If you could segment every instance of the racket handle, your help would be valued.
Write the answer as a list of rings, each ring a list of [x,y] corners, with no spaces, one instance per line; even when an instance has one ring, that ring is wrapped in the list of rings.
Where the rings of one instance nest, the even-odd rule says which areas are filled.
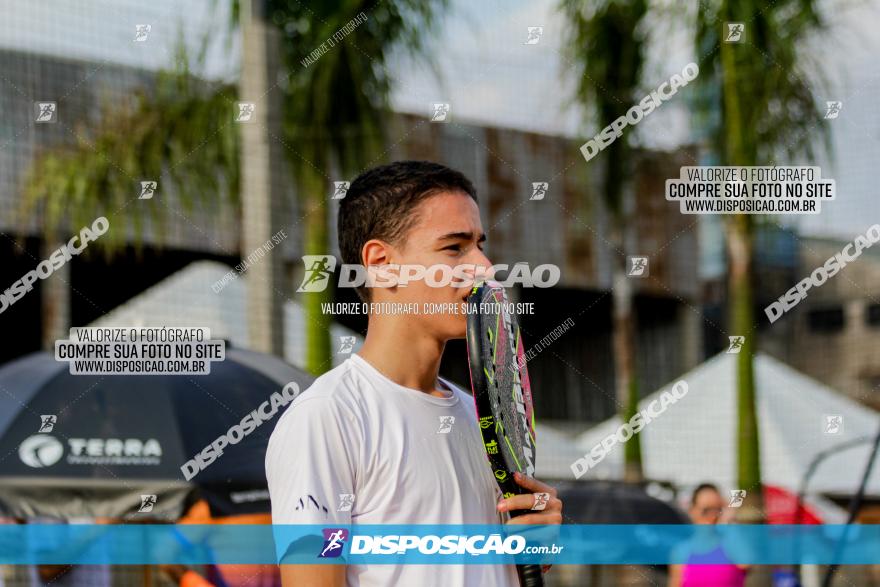
[[[543,573],[541,565],[535,564],[529,564],[527,565],[517,565],[517,572],[519,579],[520,587],[543,587]]]

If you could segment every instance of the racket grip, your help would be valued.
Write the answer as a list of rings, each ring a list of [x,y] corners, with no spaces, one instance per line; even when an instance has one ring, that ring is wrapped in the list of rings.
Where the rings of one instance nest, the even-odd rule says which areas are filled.
[[[521,587],[543,587],[543,573],[541,565],[535,564],[529,564],[527,565],[517,565],[517,571],[519,582]]]

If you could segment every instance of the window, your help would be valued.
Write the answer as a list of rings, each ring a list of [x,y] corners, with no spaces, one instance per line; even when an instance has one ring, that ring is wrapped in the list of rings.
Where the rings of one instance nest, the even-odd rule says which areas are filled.
[[[809,310],[807,316],[808,324],[810,331],[823,334],[829,334],[838,332],[842,330],[845,322],[844,317],[844,312],[842,306],[824,308]]]
[[[880,327],[880,304],[876,303],[867,305],[866,312],[865,320],[867,324],[871,326]]]

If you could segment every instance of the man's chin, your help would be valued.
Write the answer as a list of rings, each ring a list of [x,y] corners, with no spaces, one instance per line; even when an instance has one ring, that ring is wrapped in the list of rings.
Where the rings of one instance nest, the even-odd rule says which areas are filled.
[[[466,316],[458,315],[449,317],[451,318],[450,323],[451,329],[448,335],[450,339],[454,340],[466,338],[467,326],[467,320]]]

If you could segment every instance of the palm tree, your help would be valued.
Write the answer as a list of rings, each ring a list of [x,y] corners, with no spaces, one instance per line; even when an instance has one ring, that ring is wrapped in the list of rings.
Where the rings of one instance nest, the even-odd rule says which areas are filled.
[[[281,48],[290,73],[285,99],[285,137],[295,147],[288,152],[301,199],[308,212],[308,221],[304,223],[306,255],[322,255],[330,252],[328,237],[328,199],[332,181],[349,178],[381,157],[385,140],[384,130],[389,121],[389,94],[394,81],[387,66],[391,51],[401,48],[411,53],[419,53],[427,34],[433,27],[435,12],[446,5],[446,0],[383,2],[379,0],[331,0],[306,6],[295,0],[270,2],[271,20],[297,42],[286,42]],[[318,293],[302,293],[309,339],[306,366],[312,373],[320,373],[330,365],[330,317],[322,312],[321,304],[330,300],[330,288]],[[353,31],[311,63],[303,61],[348,23],[357,23]]]
[[[704,88],[698,105],[704,113],[721,112],[719,124],[710,129],[712,146],[724,165],[742,166],[774,164],[779,156],[813,155],[815,145],[814,130],[828,142],[827,129],[816,106],[817,101],[808,74],[820,79],[822,71],[804,53],[804,40],[823,28],[816,0],[783,0],[771,3],[759,3],[755,0],[710,0],[700,3],[697,13],[695,35],[697,55],[707,55],[700,64],[701,75],[696,81]],[[730,216],[725,227],[729,265],[728,280],[729,328],[732,335],[747,335],[737,359],[738,419],[737,446],[739,487],[749,491],[741,514],[747,521],[760,522],[764,518],[761,486],[760,455],[753,363],[756,327],[753,280],[753,235],[756,221],[748,214]],[[742,42],[724,42],[728,33],[727,23],[744,23]]]
[[[569,47],[572,66],[578,79],[577,98],[593,116],[596,129],[603,129],[637,103],[636,91],[639,87],[643,64],[644,37],[639,27],[648,11],[647,0],[605,0],[592,6],[579,0],[562,0],[561,7],[571,28]],[[627,230],[632,226],[631,213],[627,201],[632,196],[627,179],[630,175],[633,157],[629,134],[624,134],[597,156],[594,165],[602,165],[602,196],[612,218],[612,242],[617,250],[613,270],[613,349],[617,400],[622,420],[627,421],[637,412],[639,396],[636,362],[635,322],[632,285],[626,269],[628,239]],[[643,479],[639,434],[625,444],[625,479],[634,482]]]
[[[285,146],[296,189],[305,211],[290,229],[303,228],[306,254],[328,254],[327,205],[331,168],[346,178],[381,156],[392,78],[386,65],[393,49],[418,53],[434,22],[435,11],[446,5],[446,0],[383,2],[379,0],[331,0],[306,6],[296,0],[232,0],[233,27],[243,17],[246,35],[243,45],[243,66],[256,64],[257,71],[244,70],[241,87],[205,82],[191,75],[185,53],[181,52],[173,71],[159,73],[154,91],[138,91],[128,105],[106,109],[97,125],[78,129],[79,141],[43,153],[36,162],[25,188],[26,207],[43,206],[46,231],[56,228],[67,211],[76,227],[90,223],[95,210],[119,210],[132,200],[134,178],[163,178],[162,192],[175,194],[186,210],[196,203],[215,204],[225,196],[238,203],[238,192],[223,185],[240,186],[249,199],[243,224],[242,258],[264,241],[269,221],[284,227],[282,191],[272,177],[278,142]],[[249,306],[251,322],[260,324],[258,345],[279,353],[280,304],[276,290],[280,280],[277,266],[265,266],[264,280],[252,279],[249,289],[270,288],[253,293]],[[317,374],[330,367],[329,319],[319,307],[332,293],[329,289],[321,294],[305,294],[308,349],[307,368]],[[264,102],[256,127],[239,134],[241,126],[230,123],[238,101]],[[314,63],[303,66],[302,60],[359,15],[366,17]],[[241,172],[240,155],[264,148],[273,143],[262,169]],[[116,226],[131,222],[135,245],[140,245],[145,227],[140,215],[131,214],[117,220]],[[160,233],[172,207],[156,205],[148,207],[152,222]],[[97,244],[117,248],[125,246],[126,229],[109,231]],[[290,75],[276,76],[282,64]],[[272,299],[270,309],[260,304]]]
[[[159,194],[171,193],[184,212],[189,213],[199,204],[238,201],[238,190],[229,190],[224,186],[237,185],[239,177],[238,152],[239,137],[234,126],[227,123],[236,94],[235,86],[223,83],[207,83],[191,74],[190,56],[182,46],[176,53],[173,69],[158,72],[151,89],[139,88],[126,98],[101,107],[100,122],[94,125],[79,124],[69,129],[75,138],[74,142],[47,149],[37,155],[24,180],[21,213],[26,214],[41,205],[43,227],[49,238],[64,222],[77,227],[91,224],[98,212],[129,211],[124,217],[133,229],[135,247],[140,247],[147,223],[154,225],[159,233],[164,231],[169,210],[160,197],[148,201],[134,214],[132,199],[138,195],[139,180],[159,180]],[[112,252],[126,246],[126,230],[113,228],[92,245]],[[204,141],[205,136],[215,137],[210,141]],[[198,157],[186,155],[198,151]]]

